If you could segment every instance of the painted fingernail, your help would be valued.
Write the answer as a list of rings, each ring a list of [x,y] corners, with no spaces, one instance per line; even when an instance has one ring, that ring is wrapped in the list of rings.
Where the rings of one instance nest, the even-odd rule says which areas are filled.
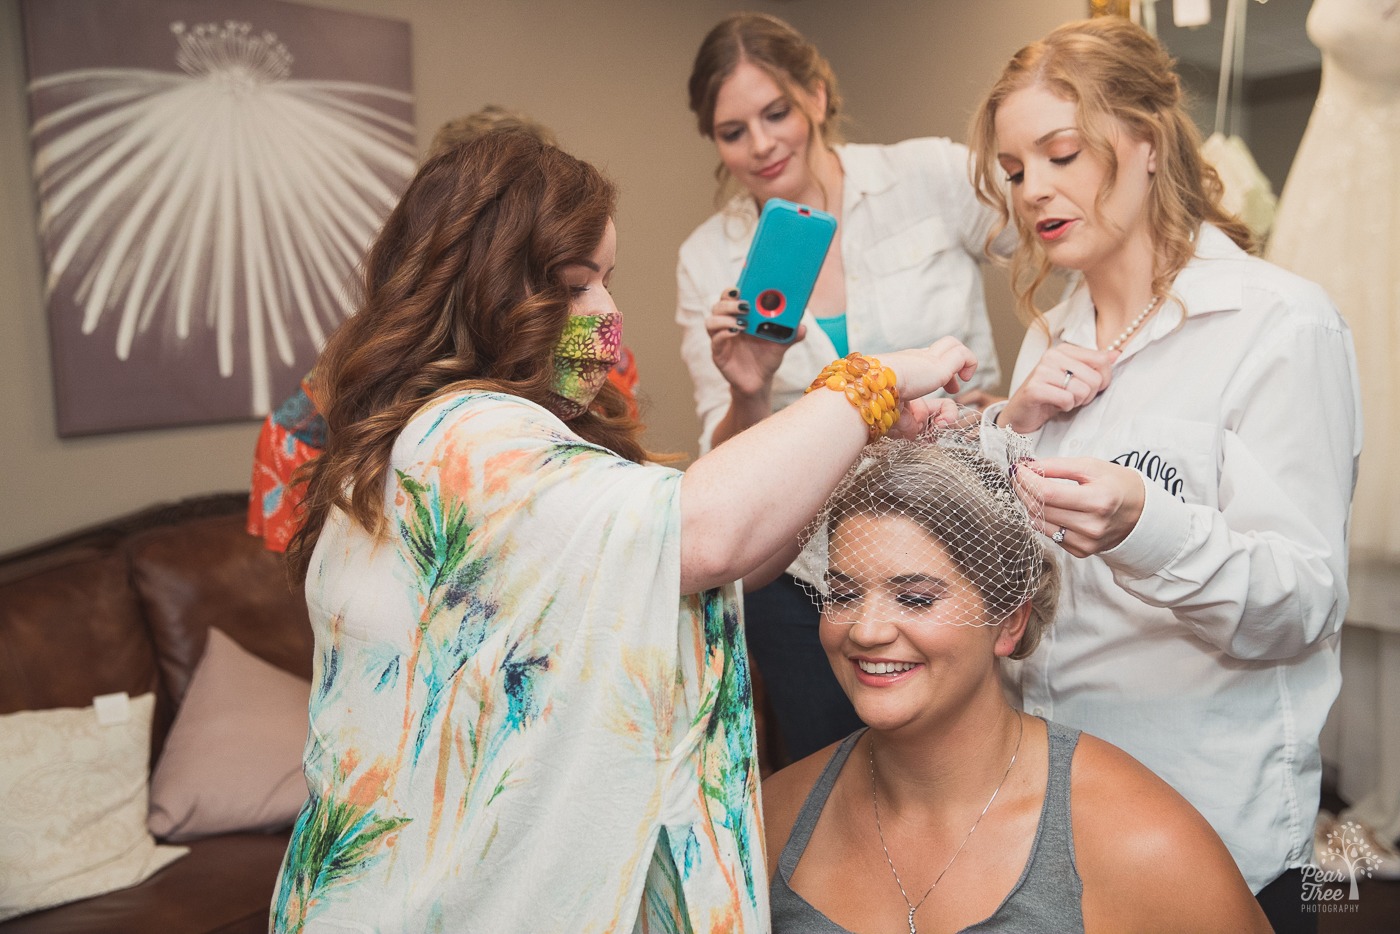
[[[747,328],[747,316],[741,316],[736,318],[736,324],[741,328]]]
[[[751,311],[750,306],[747,301],[739,301],[738,304],[738,309],[743,312]]]
[[[734,334],[739,333],[740,329],[737,327],[731,327],[727,329],[729,333]]]
[[[726,293],[727,298],[737,298],[739,294],[738,289],[729,289]]]

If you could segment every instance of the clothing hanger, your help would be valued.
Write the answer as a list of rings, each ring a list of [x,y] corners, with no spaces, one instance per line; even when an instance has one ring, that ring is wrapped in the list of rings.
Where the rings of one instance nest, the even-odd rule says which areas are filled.
[[[1214,131],[1202,146],[1202,154],[1217,170],[1225,187],[1224,202],[1226,209],[1239,216],[1261,241],[1271,228],[1278,203],[1270,182],[1260,169],[1239,133],[1241,112],[1244,98],[1245,24],[1248,0],[1228,0],[1225,20],[1219,83],[1214,120]]]
[[[1131,18],[1153,37],[1158,37],[1156,18],[1156,0],[1132,0],[1131,8],[1132,14]]]
[[[1227,115],[1229,115],[1229,136],[1238,136],[1239,111],[1243,96],[1244,46],[1245,24],[1247,5],[1245,0],[1227,0],[1227,5],[1214,126],[1214,134],[1225,134]],[[1235,103],[1234,112],[1229,111],[1231,96]]]

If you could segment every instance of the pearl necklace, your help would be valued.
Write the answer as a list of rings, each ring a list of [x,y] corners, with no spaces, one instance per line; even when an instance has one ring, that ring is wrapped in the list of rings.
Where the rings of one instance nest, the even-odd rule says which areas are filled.
[[[1111,351],[1119,350],[1157,307],[1159,300],[1159,296],[1154,296],[1148,304],[1109,345],[1107,349]]]
[[[908,909],[907,923],[910,934],[916,934],[915,913],[927,899],[957,858],[998,795],[1016,760],[1024,731],[1024,716],[1018,712],[1017,717],[1019,728],[1017,742],[1005,773],[985,806],[953,855],[917,904],[911,903],[889,853],[881,827],[876,790],[876,779],[873,736],[869,746],[869,758],[872,789],[872,800],[876,825],[885,858]]]

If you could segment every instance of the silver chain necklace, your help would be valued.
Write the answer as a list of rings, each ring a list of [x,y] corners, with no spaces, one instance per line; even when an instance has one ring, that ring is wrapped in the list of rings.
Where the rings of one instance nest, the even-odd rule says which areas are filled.
[[[874,752],[874,740],[872,735],[869,747],[869,758],[872,787],[872,800],[876,825],[885,858],[908,909],[907,921],[910,934],[916,934],[915,914],[929,896],[960,854],[973,833],[993,803],[1016,761],[1024,731],[1024,717],[1018,712],[1017,716],[1019,728],[1017,742],[1006,771],[987,803],[953,855],[917,904],[911,902],[894,865],[884,838],[879,815]]]

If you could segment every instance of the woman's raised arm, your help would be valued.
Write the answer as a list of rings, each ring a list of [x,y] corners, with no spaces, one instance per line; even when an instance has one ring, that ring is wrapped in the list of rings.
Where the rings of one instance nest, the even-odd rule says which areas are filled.
[[[681,586],[684,593],[696,592],[737,580],[795,544],[799,531],[812,518],[868,440],[868,430],[857,409],[838,391],[820,391],[811,393],[775,415],[733,437],[699,459],[684,474],[681,496]],[[896,373],[898,393],[915,420],[928,411],[919,400],[941,387],[952,393],[975,372],[977,361],[960,341],[946,336],[927,348],[894,352],[879,359]]]

